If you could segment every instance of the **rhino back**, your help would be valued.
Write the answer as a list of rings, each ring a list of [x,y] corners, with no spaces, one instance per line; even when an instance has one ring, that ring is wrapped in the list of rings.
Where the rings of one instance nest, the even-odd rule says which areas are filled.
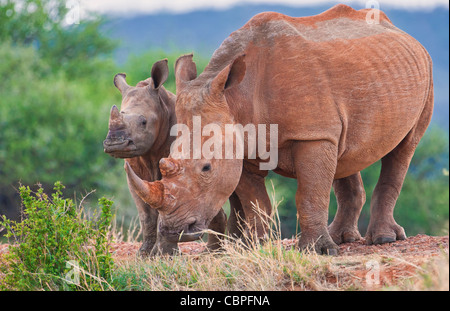
[[[246,76],[240,85],[226,94],[231,109],[239,123],[278,123],[280,147],[292,140],[330,140],[339,146],[339,156],[342,161],[353,161],[361,170],[376,161],[393,149],[407,134],[416,123],[423,109],[431,84],[431,60],[425,49],[413,38],[393,25],[381,11],[379,24],[367,24],[366,19],[367,10],[356,11],[344,5],[339,5],[319,15],[303,18],[293,18],[277,13],[263,13],[256,16],[240,29],[232,34],[215,53],[204,73],[204,77],[213,77],[216,72],[231,62],[238,55],[246,53]]]

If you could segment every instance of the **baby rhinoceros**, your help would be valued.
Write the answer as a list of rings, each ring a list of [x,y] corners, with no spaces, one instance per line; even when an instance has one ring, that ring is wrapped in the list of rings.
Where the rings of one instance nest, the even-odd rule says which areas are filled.
[[[157,62],[153,65],[150,78],[140,82],[135,87],[127,84],[125,74],[119,73],[114,78],[114,84],[122,94],[122,102],[120,111],[114,104],[111,109],[109,123],[109,131],[103,143],[104,152],[116,158],[122,158],[132,167],[134,172],[142,179],[148,181],[156,181],[162,178],[161,171],[170,170],[160,159],[168,156],[174,137],[170,137],[170,129],[176,123],[175,108],[176,96],[162,86],[168,77],[168,60],[164,59]],[[168,240],[158,233],[159,209],[144,202],[136,193],[132,185],[128,182],[129,190],[135,202],[138,211],[143,237],[143,243],[139,250],[141,256],[161,254],[173,254],[177,249],[177,242],[189,240],[188,236],[184,235],[184,240]],[[209,227],[213,231],[224,233],[226,224],[226,216],[222,209]],[[208,249],[215,249],[219,247],[219,241],[216,235],[209,234]],[[199,238],[197,235],[190,240]]]

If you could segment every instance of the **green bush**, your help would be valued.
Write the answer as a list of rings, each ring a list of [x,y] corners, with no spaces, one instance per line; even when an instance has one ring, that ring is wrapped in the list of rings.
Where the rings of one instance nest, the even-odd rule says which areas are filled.
[[[41,186],[34,194],[29,187],[20,186],[20,194],[24,208],[24,219],[20,222],[14,222],[3,217],[3,224],[7,231],[6,235],[14,244],[9,245],[9,253],[5,254],[6,265],[0,265],[0,273],[5,275],[0,281],[0,289],[15,290],[77,290],[81,289],[98,290],[105,289],[111,279],[113,261],[109,249],[109,230],[112,218],[111,207],[113,202],[104,198],[99,199],[100,212],[88,219],[82,209],[76,207],[72,200],[63,198],[61,190],[65,187],[59,182],[55,182],[54,193],[49,198]]]

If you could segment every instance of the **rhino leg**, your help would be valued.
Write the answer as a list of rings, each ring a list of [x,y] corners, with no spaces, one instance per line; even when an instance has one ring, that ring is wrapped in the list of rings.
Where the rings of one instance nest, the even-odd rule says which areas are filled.
[[[366,196],[361,175],[359,172],[355,174],[341,179],[334,180],[333,185],[334,191],[337,199],[338,207],[335,217],[333,221],[328,228],[330,235],[335,243],[340,244],[342,243],[353,242],[361,238],[357,225],[361,210],[366,200]]]
[[[140,199],[138,198],[140,202],[136,202],[137,207],[140,221],[143,238],[143,242],[139,250],[139,256],[145,257],[149,255],[157,240],[157,232],[158,212]]]
[[[166,240],[164,236],[158,233],[156,241],[149,255],[150,256],[170,255],[174,255],[178,253],[178,243],[172,241]]]
[[[328,231],[328,212],[330,193],[336,169],[337,161],[337,147],[330,142],[325,140],[321,141],[302,141],[294,143],[292,151],[298,185],[296,196],[297,214],[301,230],[301,234],[298,245],[301,250],[308,249],[314,250],[320,254],[325,254],[336,255],[338,252],[338,247],[333,241]]]
[[[157,210],[152,208],[147,204],[137,195],[132,187],[130,187],[130,183],[128,183],[130,192],[135,203],[137,208],[143,237],[143,242],[138,252],[139,255],[144,257],[150,254],[156,242],[157,238],[157,226],[158,218],[159,214]]]
[[[271,204],[265,185],[265,176],[267,175],[267,171],[262,171],[256,170],[252,167],[244,166],[241,177],[238,185],[235,191],[239,199],[245,219],[244,220],[245,225],[238,229],[246,231],[247,238],[253,239],[256,235],[256,239],[263,239],[268,233],[272,208]]]
[[[223,209],[221,209],[211,222],[209,226],[209,229],[215,232],[221,233],[217,235],[210,233],[208,235],[207,249],[210,251],[215,251],[221,249],[221,242],[223,239],[225,233],[227,222],[227,217]]]
[[[413,152],[408,146],[408,143],[403,142],[382,159],[382,166],[379,180],[374,190],[371,201],[370,215],[370,220],[365,239],[367,244],[382,244],[406,239],[406,235],[404,229],[395,222],[393,213],[396,202],[401,190],[402,186]]]
[[[242,231],[245,226],[244,222],[245,216],[243,210],[242,205],[235,191],[229,198],[230,206],[230,214],[227,225],[229,235],[234,238],[242,238]]]
[[[404,229],[395,222],[393,215],[393,211],[404,181],[412,157],[419,142],[426,130],[431,120],[433,105],[433,91],[431,90],[423,111],[417,123],[411,130],[401,143],[382,159],[382,166],[379,179],[372,196],[370,212],[371,212],[370,221],[365,238],[367,244],[381,244],[406,239],[406,235]]]

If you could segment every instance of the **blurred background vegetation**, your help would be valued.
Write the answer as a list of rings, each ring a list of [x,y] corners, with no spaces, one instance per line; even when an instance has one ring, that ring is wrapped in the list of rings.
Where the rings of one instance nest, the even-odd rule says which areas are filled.
[[[170,91],[176,92],[172,68],[177,57],[190,51],[173,48],[168,52],[155,48],[139,54],[131,54],[119,65],[115,60],[112,53],[120,46],[119,42],[104,34],[101,28],[105,22],[104,17],[93,15],[86,16],[77,24],[68,23],[66,17],[68,10],[65,1],[42,0],[38,1],[25,0],[20,2],[5,0],[0,2],[0,113],[0,213],[17,219],[20,209],[17,190],[20,183],[27,185],[42,184],[47,191],[51,191],[54,181],[59,180],[66,185],[66,195],[74,196],[79,202],[88,191],[97,190],[87,198],[93,202],[104,195],[115,201],[117,219],[126,228],[137,216],[137,212],[127,188],[122,160],[114,159],[103,153],[102,143],[107,133],[110,107],[114,104],[120,105],[121,95],[113,85],[113,76],[119,72],[127,72],[128,84],[133,85],[149,76],[152,64],[159,59],[169,58],[170,76],[165,85]],[[448,174],[449,144],[448,131],[434,125],[428,131],[420,144],[414,157],[395,211],[397,222],[404,227],[408,235],[423,233],[434,235],[448,233],[449,205],[449,178]],[[295,181],[271,173],[267,181],[268,191],[272,192],[272,181],[275,187],[277,200],[282,200],[279,209],[284,237],[289,237],[296,233]],[[379,162],[362,172],[367,198],[359,223],[363,235],[368,224],[370,197],[377,180],[380,168]],[[196,52],[194,59],[201,73],[209,59]],[[330,205],[330,222],[336,210],[335,198],[332,194]]]

